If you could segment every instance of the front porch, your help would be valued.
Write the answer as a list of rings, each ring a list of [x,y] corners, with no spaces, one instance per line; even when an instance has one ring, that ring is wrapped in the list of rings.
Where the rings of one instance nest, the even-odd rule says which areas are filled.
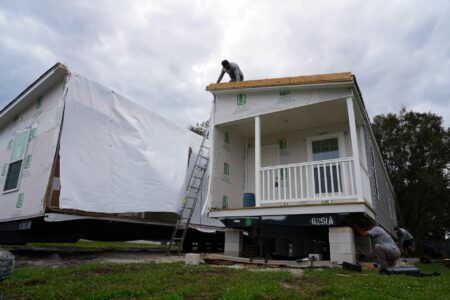
[[[275,112],[216,125],[213,140],[213,169],[211,191],[211,204],[209,216],[218,218],[275,215],[341,213],[364,213],[374,217],[371,198],[370,183],[365,146],[362,116],[355,112],[354,100],[350,97]],[[245,194],[254,195],[254,205],[244,205],[243,198]],[[223,174],[219,174],[218,170],[223,170]]]

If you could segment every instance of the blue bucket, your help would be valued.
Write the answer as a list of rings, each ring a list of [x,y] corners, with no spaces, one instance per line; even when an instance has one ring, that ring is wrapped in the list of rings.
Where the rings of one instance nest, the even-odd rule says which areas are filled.
[[[244,193],[243,202],[243,207],[255,207],[255,194],[253,193]]]

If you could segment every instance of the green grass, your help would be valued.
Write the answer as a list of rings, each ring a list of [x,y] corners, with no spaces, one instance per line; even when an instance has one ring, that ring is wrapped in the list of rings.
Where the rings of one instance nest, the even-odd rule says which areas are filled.
[[[415,277],[403,275],[394,275],[390,276],[384,275],[379,275],[377,271],[367,271],[358,274],[368,274],[366,275],[357,275],[358,273],[340,270],[340,271],[327,269],[320,272],[308,272],[308,278],[313,281],[323,286],[314,299],[401,299],[425,299],[429,300],[446,299],[450,299],[450,269],[441,264],[435,263],[430,265],[419,264],[418,266],[422,272],[431,272],[436,271],[441,273],[441,276],[425,277]],[[337,273],[347,275],[352,277],[344,277],[336,275]]]
[[[139,243],[119,242],[103,242],[95,241],[81,240],[75,243],[29,243],[25,245],[14,246],[8,245],[3,245],[4,248],[9,249],[21,249],[40,248],[63,249],[86,250],[130,250],[153,249],[166,249],[163,246],[155,244],[143,244]]]
[[[438,271],[443,274],[438,277],[428,277],[420,278],[401,275],[393,276],[380,276],[376,271],[364,272],[365,276],[337,269],[325,269],[321,271],[308,270],[303,278],[295,278],[286,272],[251,272],[244,269],[233,269],[210,266],[185,267],[182,263],[161,264],[150,263],[121,265],[115,264],[89,264],[55,269],[34,267],[16,269],[12,276],[0,285],[4,292],[5,299],[207,299],[407,299],[424,299],[433,300],[450,298],[450,270],[441,264],[419,265],[423,271]],[[336,274],[348,275],[343,277]]]
[[[186,267],[182,263],[162,264],[151,264],[114,265],[110,264],[91,264],[59,269],[37,268],[21,268],[15,271],[12,277],[0,285],[5,289],[5,299],[258,299],[298,299],[298,293],[294,290],[283,288],[279,283],[290,280],[290,276],[287,272],[268,273],[258,273],[210,266]]]

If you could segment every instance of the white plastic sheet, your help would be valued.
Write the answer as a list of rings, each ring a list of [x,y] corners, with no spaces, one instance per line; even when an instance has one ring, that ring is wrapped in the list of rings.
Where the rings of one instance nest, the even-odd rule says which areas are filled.
[[[81,76],[72,74],[68,83],[62,133],[60,143],[61,185],[60,208],[93,212],[108,213],[149,212],[171,212],[178,213],[181,205],[186,183],[189,146],[198,147],[198,138],[194,138],[191,132],[174,124],[137,104]]]

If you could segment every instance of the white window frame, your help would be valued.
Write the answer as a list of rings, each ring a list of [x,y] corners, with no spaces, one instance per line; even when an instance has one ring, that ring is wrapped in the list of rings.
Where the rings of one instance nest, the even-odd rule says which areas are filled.
[[[30,139],[30,133],[31,131],[32,130],[28,129],[23,131],[17,132],[14,136],[14,141],[11,150],[8,166],[6,169],[5,178],[2,189],[2,194],[5,194],[14,192],[19,190],[24,166],[24,161],[27,155],[28,147]],[[19,173],[17,185],[14,189],[5,190],[5,186],[7,181],[10,165],[19,161],[23,161],[22,162]],[[21,158],[15,160],[11,160],[11,156],[14,150],[15,145],[17,136],[24,133],[27,133],[27,138],[25,148],[23,154]]]
[[[339,132],[335,133],[320,135],[315,136],[307,137],[307,151],[308,161],[311,162],[313,161],[313,154],[312,143],[315,141],[325,140],[328,139],[337,138],[338,140],[338,146],[339,158],[341,158],[346,157],[347,153],[345,145],[344,133],[342,132]]]

